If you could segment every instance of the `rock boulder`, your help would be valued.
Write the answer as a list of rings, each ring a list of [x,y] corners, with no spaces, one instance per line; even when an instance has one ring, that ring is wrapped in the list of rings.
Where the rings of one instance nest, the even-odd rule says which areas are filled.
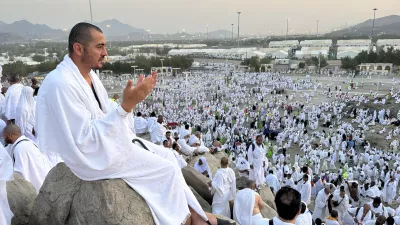
[[[23,225],[28,224],[29,219],[32,209],[33,205],[36,195],[36,191],[32,184],[25,180],[14,176],[14,180],[6,182],[7,196],[10,208],[14,215],[12,219],[12,225]]]
[[[205,200],[190,186],[189,186],[191,190],[195,196],[197,200],[200,204],[203,210],[204,211],[210,213],[212,212],[212,209],[210,204]]]
[[[39,194],[35,200],[29,222],[30,225],[40,225],[44,224],[61,225],[74,225],[78,224],[95,225],[151,225],[155,224],[148,206],[144,199],[132,189],[121,179],[90,181],[83,181],[76,177],[64,163],[60,163],[50,171],[41,189]]]
[[[189,166],[182,168],[182,173],[187,184],[188,185],[192,187],[200,196],[210,204],[212,203],[212,197],[208,184],[211,180],[205,176],[196,171],[195,169]]]
[[[213,177],[218,169],[219,169],[220,165],[220,160],[217,159],[213,154],[209,153],[204,153],[206,154],[202,155],[192,157],[192,158],[189,164],[190,167],[194,167],[194,165],[201,157],[205,157],[212,173],[213,175]]]
[[[260,195],[263,201],[268,205],[276,212],[275,197],[270,188],[267,184],[266,186],[262,186],[259,192]]]

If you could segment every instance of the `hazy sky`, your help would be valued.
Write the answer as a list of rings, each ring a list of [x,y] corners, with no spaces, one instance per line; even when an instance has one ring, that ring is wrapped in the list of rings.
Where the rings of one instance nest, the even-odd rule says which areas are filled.
[[[231,30],[231,23],[235,24],[235,33],[237,29],[237,10],[242,12],[240,21],[241,33],[268,33],[272,30],[276,35],[286,31],[286,19],[289,18],[289,29],[296,32],[315,29],[319,19],[320,31],[340,27],[346,24],[355,24],[373,17],[373,8],[378,7],[377,17],[395,14],[400,14],[400,0],[276,0],[272,1],[266,0],[92,0],[93,20],[97,22],[114,18],[138,28],[142,28],[155,33],[173,33],[184,29],[188,32],[205,32],[208,24],[210,30],[226,29]],[[89,0],[0,0],[0,20],[8,23],[18,20],[25,19],[34,23],[46,24],[53,28],[70,29],[75,23],[85,20],[90,20]]]

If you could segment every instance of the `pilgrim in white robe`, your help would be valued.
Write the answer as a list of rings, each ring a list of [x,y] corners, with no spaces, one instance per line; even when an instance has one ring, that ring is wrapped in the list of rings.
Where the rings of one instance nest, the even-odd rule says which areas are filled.
[[[194,168],[197,171],[202,174],[205,174],[203,173],[207,172],[209,178],[212,180],[212,173],[208,165],[207,160],[204,156],[203,157],[199,157],[201,158],[195,163]],[[200,160],[202,163],[202,165],[200,165]]]
[[[187,140],[182,138],[178,139],[177,144],[179,144],[180,148],[180,149],[182,153],[183,154],[187,156],[192,156],[195,150],[195,148],[190,146],[187,144]]]
[[[395,180],[392,181],[388,180],[385,184],[383,189],[382,190],[382,195],[383,201],[388,203],[389,204],[393,203],[392,202],[395,198],[397,190],[397,181]]]
[[[20,128],[22,134],[31,140],[35,142],[36,138],[33,132],[34,127],[35,123],[35,115],[36,103],[33,97],[34,90],[30,87],[28,86],[24,86],[21,91],[20,100],[19,98],[18,104],[16,108],[15,124]]]
[[[163,138],[165,137],[166,132],[166,128],[162,126],[163,125],[158,122],[156,122],[152,127],[151,131],[150,129],[149,131],[151,136],[151,140],[153,143],[157,143],[161,145],[162,145]]]
[[[134,125],[135,133],[138,134],[142,134],[147,132],[148,128],[147,124],[148,124],[147,120],[144,118],[140,116],[141,117],[135,117],[134,120]]]
[[[274,193],[276,193],[280,188],[280,183],[276,175],[272,174],[268,174],[265,180],[265,181],[268,185],[271,189],[272,188]]]
[[[212,181],[212,191],[214,194],[212,204],[212,214],[218,214],[226,216],[230,218],[231,215],[229,201],[235,200],[236,192],[236,178],[234,172],[231,168],[222,168],[218,169]]]
[[[10,209],[10,207],[8,201],[6,187],[6,182],[12,180],[13,178],[13,162],[10,156],[1,144],[0,149],[0,224],[3,225],[11,225],[11,220],[14,215]]]
[[[93,86],[99,101],[95,97],[92,89],[85,80],[74,63],[67,55],[57,68],[48,75],[42,84],[37,100],[36,122],[37,134],[41,151],[56,152],[60,154],[67,165],[75,175],[84,180],[116,179],[121,178],[145,199],[151,210],[156,225],[165,224],[172,225],[184,223],[190,215],[189,206],[205,220],[208,218],[184,180],[181,170],[177,165],[175,157],[172,152],[139,138],[148,147],[150,152],[140,146],[132,144],[132,139],[136,138],[129,126],[128,117],[132,117],[131,113],[126,113],[121,106],[114,110],[109,110],[108,105],[109,100],[106,91],[97,75],[92,70],[89,74],[92,80]]]
[[[5,96],[4,105],[4,115],[7,120],[17,119],[16,118],[16,108],[18,104],[23,86],[22,84],[18,83],[11,85],[8,89]]]
[[[315,200],[315,205],[314,212],[312,216],[313,220],[315,220],[318,218],[320,218],[324,222],[328,215],[327,199],[328,201],[329,194],[328,196],[325,192],[325,189],[323,189],[319,191]]]
[[[267,225],[269,220],[262,217],[260,214],[254,215],[253,214],[255,203],[255,195],[259,195],[257,193],[252,190],[248,188],[246,188],[237,192],[234,202],[233,216],[234,220],[243,225]]]
[[[332,199],[332,200],[337,202],[339,205],[333,208],[338,211],[338,215],[340,220],[342,220],[345,214],[348,210],[350,208],[349,199],[348,195],[346,193],[343,199],[340,195],[340,193],[335,193]]]
[[[265,180],[264,173],[264,163],[266,156],[266,151],[263,144],[259,146],[255,143],[249,147],[248,154],[248,161],[250,165],[253,165],[253,169],[250,169],[249,179],[250,177],[250,179],[255,181],[257,186],[259,186],[263,184]],[[252,149],[254,145],[255,149]]]
[[[173,150],[172,150],[174,154],[178,165],[181,169],[187,166],[187,163],[183,157],[177,152]]]
[[[310,204],[311,198],[311,185],[310,181],[304,182],[305,181],[300,181],[301,184],[300,185],[299,191],[301,195],[301,200],[307,204],[307,205]]]
[[[306,205],[306,209],[303,214],[302,212],[296,219],[296,225],[311,225],[313,220],[311,213],[311,212]]]
[[[22,135],[14,142],[10,148],[11,152],[11,156],[15,161],[14,168],[14,172],[21,175],[24,179],[30,182],[35,188],[37,193],[38,193],[48,173],[53,167],[49,160],[47,156],[41,152],[33,142]]]

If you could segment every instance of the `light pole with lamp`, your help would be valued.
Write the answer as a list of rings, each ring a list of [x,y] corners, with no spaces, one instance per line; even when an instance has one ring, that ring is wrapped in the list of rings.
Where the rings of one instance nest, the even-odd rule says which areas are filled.
[[[208,25],[206,25],[207,33],[207,40],[208,42],[209,34],[208,29]]]
[[[110,49],[112,49],[112,45],[110,31],[111,25],[106,25],[107,29],[108,36],[110,44]]]
[[[234,26],[234,24],[231,24],[232,28],[232,35],[231,33],[232,37],[232,44],[234,40],[233,35],[234,37],[234,30],[233,32]]]
[[[133,76],[135,77],[136,72],[136,68],[139,66],[132,66],[130,67],[134,69]]]
[[[163,61],[166,59],[160,59],[162,67],[161,66],[161,71],[162,79],[161,79],[163,82],[163,73],[164,75],[163,66]]]
[[[238,16],[238,35],[237,33],[238,37],[238,41],[237,39],[238,43],[237,42],[239,48],[240,43],[240,16],[241,12],[237,12]]]
[[[91,21],[93,24],[92,10],[91,0],[89,0],[90,12]]]

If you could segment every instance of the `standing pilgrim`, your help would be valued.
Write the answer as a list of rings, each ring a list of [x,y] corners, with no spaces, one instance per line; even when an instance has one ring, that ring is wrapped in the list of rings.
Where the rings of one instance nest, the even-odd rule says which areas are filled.
[[[137,138],[129,127],[129,117],[132,117],[132,110],[150,94],[157,81],[157,74],[153,73],[145,78],[141,74],[135,87],[130,79],[124,90],[121,104],[114,110],[109,109],[109,99],[106,91],[99,78],[91,69],[101,69],[107,54],[105,36],[99,28],[89,23],[79,23],[73,27],[69,36],[69,53],[53,72],[49,73],[42,84],[38,97],[36,127],[41,151],[59,153],[67,165],[75,175],[84,180],[96,180],[121,178],[145,199],[151,210],[156,224],[171,225],[190,223],[195,224],[217,224],[217,219],[210,214],[206,214],[185,182],[181,171],[172,152],[139,138],[151,151],[146,150],[140,146],[132,144],[132,139]]]
[[[264,174],[264,170],[266,159],[266,150],[262,142],[263,140],[262,136],[259,134],[256,138],[256,142],[250,145],[250,146],[248,150],[248,161],[250,165],[250,172],[249,177],[250,179],[255,181],[257,186],[258,187],[264,183],[265,179]]]
[[[210,184],[214,193],[212,205],[212,213],[217,214],[223,215],[227,217],[231,216],[230,206],[230,202],[234,200],[236,196],[236,179],[234,171],[230,168],[228,168],[228,157],[221,157],[221,168],[217,170],[215,176]]]
[[[329,186],[326,186],[325,188],[319,191],[315,200],[315,207],[314,211],[313,216],[314,221],[318,218],[322,220],[324,222],[328,215],[328,204],[329,204],[328,200],[331,191]]]
[[[25,85],[22,89],[20,98],[18,104],[16,108],[16,113],[15,122],[16,124],[20,129],[23,135],[24,135],[31,140],[34,141],[36,140],[34,128],[35,122],[35,115],[36,103],[33,97],[33,94],[34,90],[30,87]]]
[[[7,121],[7,124],[14,123],[16,118],[16,108],[21,95],[21,93],[23,86],[24,85],[20,84],[20,80],[17,74],[12,74],[9,78],[10,87],[8,89],[5,96],[4,107],[4,115]]]

